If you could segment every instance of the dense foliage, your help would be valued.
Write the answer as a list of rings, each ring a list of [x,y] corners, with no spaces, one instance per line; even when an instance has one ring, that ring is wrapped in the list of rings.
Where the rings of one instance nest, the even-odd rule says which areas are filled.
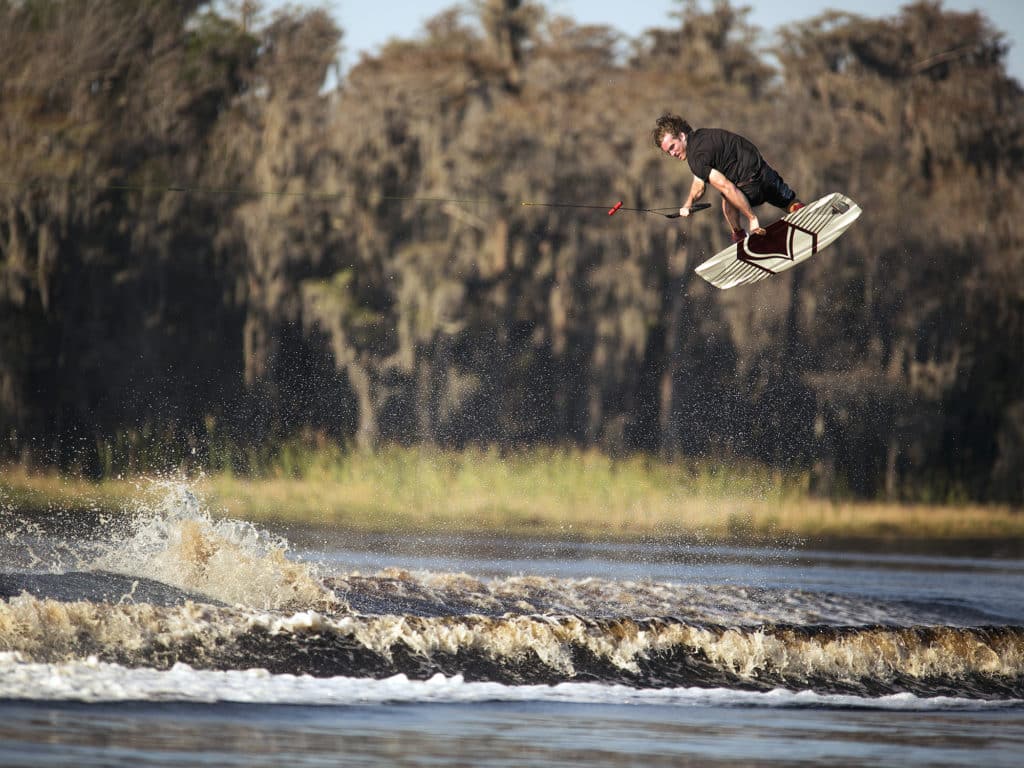
[[[777,466],[810,468],[819,493],[1024,500],[1024,235],[1024,98],[1005,68],[1006,40],[982,15],[948,12],[935,2],[911,4],[884,21],[832,13],[767,36],[727,2],[684,2],[666,25],[637,39],[551,15],[537,2],[482,0],[435,17],[416,40],[394,40],[325,89],[343,34],[321,10],[263,16],[192,0],[0,0],[0,452],[9,459],[99,473],[184,461],[202,462],[226,445],[271,445],[302,435],[370,448],[384,441],[455,446],[565,444],[676,455],[751,456]],[[691,182],[684,165],[661,156],[648,139],[655,117],[667,109],[699,125],[727,127],[751,137],[805,200],[843,190],[863,205],[863,219],[826,255],[768,282],[720,293],[693,275],[694,265],[723,246],[728,231],[715,211],[681,222],[626,212],[520,205],[521,201],[678,206]]]

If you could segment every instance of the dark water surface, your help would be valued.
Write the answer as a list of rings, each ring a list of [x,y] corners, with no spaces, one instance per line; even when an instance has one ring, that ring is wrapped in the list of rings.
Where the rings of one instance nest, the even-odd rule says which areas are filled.
[[[899,766],[1019,766],[1024,746],[1024,713],[1019,708],[996,711],[899,711],[835,708],[827,705],[796,708],[716,703],[710,699],[697,704],[631,705],[530,702],[484,702],[469,704],[409,703],[330,707],[220,704],[144,704],[9,703],[0,705],[0,739],[4,765],[45,766],[53,765],[368,766],[399,765],[493,766],[636,765],[754,765],[775,762],[788,765]]]

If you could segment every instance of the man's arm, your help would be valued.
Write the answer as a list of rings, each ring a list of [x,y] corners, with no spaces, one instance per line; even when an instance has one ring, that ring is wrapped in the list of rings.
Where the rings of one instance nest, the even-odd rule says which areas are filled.
[[[685,217],[689,215],[689,210],[695,202],[702,198],[706,190],[706,185],[703,180],[695,176],[688,196],[686,201],[679,211],[680,215]]]
[[[709,175],[709,182],[749,221],[749,231],[753,234],[765,234],[745,195],[726,177],[720,171],[713,169]]]

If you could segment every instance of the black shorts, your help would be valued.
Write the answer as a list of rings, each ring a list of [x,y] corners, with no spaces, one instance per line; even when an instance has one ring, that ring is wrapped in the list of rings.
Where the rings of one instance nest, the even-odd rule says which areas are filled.
[[[752,208],[767,203],[784,210],[796,199],[796,194],[773,168],[766,163],[764,163],[755,178],[737,185],[740,190],[745,194]]]

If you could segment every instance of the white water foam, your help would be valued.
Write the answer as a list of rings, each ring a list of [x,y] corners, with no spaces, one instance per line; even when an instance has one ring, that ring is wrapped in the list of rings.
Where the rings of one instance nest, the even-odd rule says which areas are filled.
[[[159,479],[152,481],[136,502],[128,531],[111,530],[112,536],[85,565],[89,570],[106,570],[124,575],[148,578],[189,591],[200,593],[229,604],[261,609],[337,608],[334,593],[324,587],[314,565],[288,559],[290,543],[248,522],[226,518],[215,518],[186,479]]]
[[[425,680],[412,680],[401,674],[382,680],[344,677],[324,678],[271,674],[263,669],[228,672],[197,670],[181,663],[169,670],[132,669],[91,659],[70,663],[46,664],[23,662],[17,653],[0,653],[0,699],[41,701],[120,702],[240,703],[262,705],[359,706],[401,703],[428,703],[539,702],[612,705],[653,705],[687,707],[847,708],[898,711],[982,711],[1023,707],[1024,699],[990,701],[948,697],[922,697],[904,693],[872,698],[778,689],[766,692],[695,688],[636,689],[625,686],[588,683],[513,686],[490,682],[468,682],[460,676],[446,677],[439,674]]]

